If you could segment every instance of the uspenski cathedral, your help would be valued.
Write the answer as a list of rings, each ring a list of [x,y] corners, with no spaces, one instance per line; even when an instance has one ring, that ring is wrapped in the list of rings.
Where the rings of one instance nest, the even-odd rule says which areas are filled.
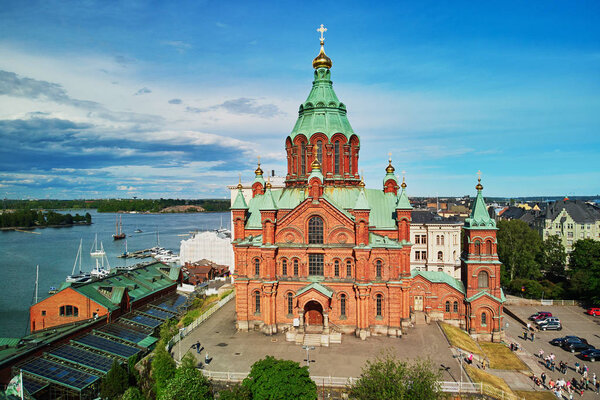
[[[384,172],[382,188],[366,188],[359,171],[360,138],[348,121],[346,105],[337,98],[331,79],[332,60],[325,54],[323,34],[325,30],[321,24],[320,52],[313,61],[314,78],[308,98],[300,105],[296,124],[285,140],[287,172],[284,188],[275,190],[265,179],[259,163],[252,186],[252,198],[246,202],[240,184],[232,207],[237,326],[239,330],[259,330],[267,334],[285,332],[287,340],[302,343],[308,335],[319,335],[322,345],[339,342],[342,334],[354,334],[363,339],[373,334],[399,337],[415,324],[441,320],[461,327],[480,340],[500,341],[502,334],[502,318],[504,297],[500,284],[500,263],[497,256],[496,225],[487,212],[480,178],[469,218],[465,219],[461,259],[461,280],[441,271],[419,271],[410,267],[411,207],[405,179],[400,183],[390,160]]]

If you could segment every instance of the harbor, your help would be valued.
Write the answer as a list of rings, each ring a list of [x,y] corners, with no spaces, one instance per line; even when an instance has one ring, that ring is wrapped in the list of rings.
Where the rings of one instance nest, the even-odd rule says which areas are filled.
[[[113,241],[112,236],[115,232],[116,213],[98,213],[94,210],[88,210],[93,217],[93,225],[74,226],[67,229],[45,228],[42,235],[13,231],[0,231],[0,258],[5,280],[11,283],[0,294],[0,336],[17,337],[26,334],[29,308],[33,302],[36,276],[36,265],[39,265],[39,298],[47,297],[50,290],[59,288],[67,276],[71,274],[80,243],[82,240],[82,270],[90,272],[95,266],[97,258],[92,257],[90,249],[97,237],[99,250],[103,242],[103,249],[111,269],[128,269],[142,262],[152,261],[152,249],[159,247],[174,254],[179,252],[181,241],[193,231],[215,230],[221,226],[221,219],[228,221],[228,213],[146,214],[126,214],[122,216],[122,232],[127,234],[126,240]],[[127,252],[128,257],[118,258]],[[126,249],[131,249],[132,258]]]

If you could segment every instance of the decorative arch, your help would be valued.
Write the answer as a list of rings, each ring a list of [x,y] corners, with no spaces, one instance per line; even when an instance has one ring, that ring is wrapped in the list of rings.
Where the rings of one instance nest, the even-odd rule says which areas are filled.
[[[486,239],[485,244],[485,254],[492,255],[493,253],[493,243],[491,239]]]
[[[477,274],[477,287],[481,289],[488,288],[489,288],[489,278],[490,280],[489,271],[481,269]]]
[[[326,232],[326,226],[325,219],[319,214],[313,214],[308,215],[306,223],[307,241],[308,244],[324,244],[324,232]]]

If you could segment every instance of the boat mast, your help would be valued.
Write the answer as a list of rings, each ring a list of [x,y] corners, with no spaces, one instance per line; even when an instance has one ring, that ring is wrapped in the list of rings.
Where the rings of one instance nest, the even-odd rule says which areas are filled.
[[[75,273],[75,267],[76,269],[78,258],[79,260],[79,269],[81,272],[81,253],[82,239],[80,239],[80,243],[76,258],[74,264],[71,275],[74,275]]]
[[[35,287],[35,291],[34,304],[37,304],[38,300],[38,287],[39,269],[39,263],[36,267],[36,276]]]

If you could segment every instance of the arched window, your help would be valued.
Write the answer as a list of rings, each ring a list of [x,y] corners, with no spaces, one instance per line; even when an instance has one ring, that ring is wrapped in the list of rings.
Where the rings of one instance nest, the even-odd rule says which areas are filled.
[[[445,304],[445,312],[449,313],[450,311],[450,301],[446,301]]]
[[[485,271],[480,271],[478,275],[478,287],[481,288],[487,288],[489,285],[489,276],[487,272]]]
[[[301,167],[301,175],[305,175],[306,173],[306,146],[304,142],[300,143],[301,149],[300,159]]]
[[[381,294],[377,294],[376,297],[376,315],[377,317],[381,317],[382,315],[383,297]]]
[[[340,173],[340,143],[341,142],[338,141],[334,142],[334,174],[339,175]]]
[[[255,276],[256,275],[260,275],[260,259],[256,258],[254,261]]]
[[[493,254],[492,247],[492,242],[493,241],[489,240],[487,241],[486,242],[486,246],[485,253],[490,255]]]
[[[437,256],[437,260],[439,261],[443,261],[443,253],[442,251],[438,251]]]
[[[441,245],[444,245],[444,235],[440,235],[440,239]]]
[[[458,313],[458,302],[456,301],[454,301],[453,306],[453,312]]]
[[[346,265],[346,276],[350,278],[351,276],[352,278],[352,264],[351,260],[347,260]]]
[[[340,297],[340,317],[344,318],[345,316],[346,318],[346,296],[345,294],[341,294]]]
[[[482,326],[486,326],[487,324],[487,313],[485,312],[484,311],[481,315],[481,324]]]
[[[293,314],[293,295],[292,293],[288,293],[287,296],[287,304],[288,314],[291,315]]]
[[[436,245],[440,245],[440,241],[441,241],[440,239],[440,235],[436,235]]]
[[[287,261],[286,259],[282,259],[282,275],[285,276],[287,275]]]
[[[481,244],[479,240],[476,240],[474,244],[474,254],[476,255],[480,255],[481,253]]]
[[[340,264],[339,260],[335,260],[334,263],[334,275],[335,277],[339,277],[340,275]]]
[[[323,219],[317,216],[313,216],[309,221],[308,226],[308,240],[309,244],[323,244]]]
[[[260,293],[261,292],[257,291],[254,293],[255,301],[255,313],[260,313],[261,311],[261,304]]]
[[[296,277],[299,275],[299,265],[298,259],[294,259],[293,264],[293,272]]]
[[[323,160],[322,155],[322,140],[321,142],[320,140],[316,142],[317,146],[317,158],[320,164]]]
[[[382,262],[381,260],[377,260],[376,263],[376,276],[377,278],[381,278],[382,276]]]
[[[354,175],[353,172],[353,149],[352,145],[350,146],[349,155],[348,166],[349,166],[348,170],[350,175]]]

